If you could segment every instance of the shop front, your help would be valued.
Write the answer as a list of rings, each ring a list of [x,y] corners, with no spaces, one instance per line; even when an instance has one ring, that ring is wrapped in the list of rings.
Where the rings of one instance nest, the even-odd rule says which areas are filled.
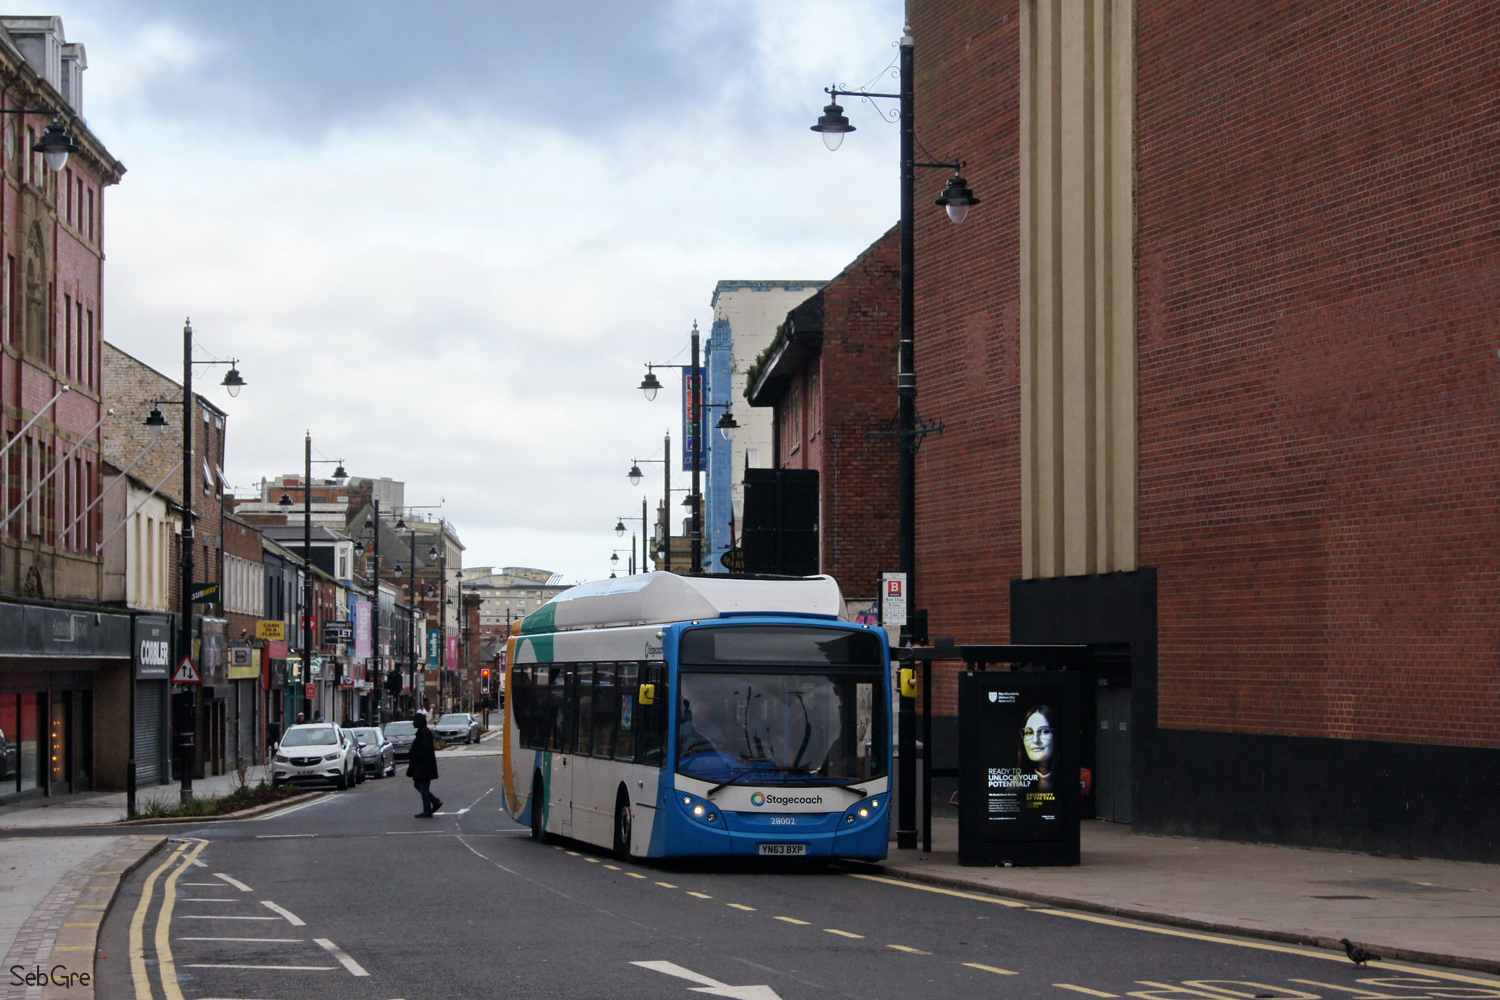
[[[95,788],[95,756],[125,755],[128,727],[128,703],[95,722],[95,698],[98,691],[126,693],[132,660],[130,616],[34,605],[0,603],[0,803],[41,795],[58,795]]]

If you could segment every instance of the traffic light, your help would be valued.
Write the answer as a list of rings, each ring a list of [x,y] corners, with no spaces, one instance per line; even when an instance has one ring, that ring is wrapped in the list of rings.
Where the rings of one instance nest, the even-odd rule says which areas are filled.
[[[482,668],[481,673],[481,693],[486,694],[490,693],[491,671],[489,668]]]

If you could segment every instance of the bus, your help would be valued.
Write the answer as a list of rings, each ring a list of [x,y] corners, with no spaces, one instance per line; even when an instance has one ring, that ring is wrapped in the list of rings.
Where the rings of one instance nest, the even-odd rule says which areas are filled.
[[[884,629],[847,621],[838,584],[828,576],[774,580],[655,572],[579,585],[561,593],[516,625],[508,642],[502,786],[507,810],[541,842],[562,836],[608,849],[621,859],[732,855],[880,860],[887,855],[892,754],[889,649]]]

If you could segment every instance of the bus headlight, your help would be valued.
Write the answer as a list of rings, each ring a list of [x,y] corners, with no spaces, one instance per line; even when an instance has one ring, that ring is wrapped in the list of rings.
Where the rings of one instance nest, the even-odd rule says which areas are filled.
[[[695,816],[702,817],[705,812],[705,808],[701,804],[693,807],[692,811]]]
[[[861,818],[868,818],[869,814],[869,809],[865,808],[858,809],[858,816]]]

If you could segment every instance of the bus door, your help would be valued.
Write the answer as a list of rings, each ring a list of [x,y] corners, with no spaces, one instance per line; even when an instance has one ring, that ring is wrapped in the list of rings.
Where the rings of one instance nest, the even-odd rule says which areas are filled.
[[[574,769],[570,761],[574,714],[572,696],[571,667],[558,664],[548,666],[547,702],[552,730],[548,738],[547,809],[547,827],[550,832],[571,835],[572,773]]]

